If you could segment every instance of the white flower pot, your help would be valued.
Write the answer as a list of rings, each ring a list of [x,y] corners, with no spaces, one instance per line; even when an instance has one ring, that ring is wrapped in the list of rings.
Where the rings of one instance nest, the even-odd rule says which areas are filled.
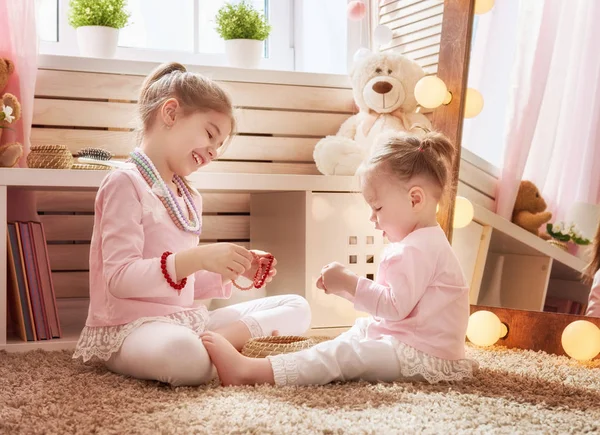
[[[244,39],[232,39],[230,40],[225,40],[225,49],[228,62],[231,66],[239,68],[252,69],[259,68],[263,53],[263,41]]]
[[[77,39],[80,53],[82,56],[100,58],[112,58],[115,54],[118,41],[119,29],[102,26],[83,26],[77,28]]]

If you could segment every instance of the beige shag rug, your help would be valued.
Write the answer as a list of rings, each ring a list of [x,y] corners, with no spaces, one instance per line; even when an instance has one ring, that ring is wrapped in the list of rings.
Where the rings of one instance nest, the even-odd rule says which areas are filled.
[[[69,352],[32,352],[24,354],[0,353],[0,434],[71,433],[94,434],[218,434],[239,433],[262,434],[342,434],[361,433],[386,434],[537,433],[600,433],[600,360],[584,365],[565,358],[540,353],[502,349],[484,350],[468,347],[468,355],[480,362],[481,369],[473,380],[461,383],[429,385],[418,383],[377,384],[359,383],[338,384],[321,387],[276,388],[267,386],[224,388],[214,385],[198,388],[173,388],[156,382],[140,381],[112,374],[97,363],[85,365],[71,360]]]

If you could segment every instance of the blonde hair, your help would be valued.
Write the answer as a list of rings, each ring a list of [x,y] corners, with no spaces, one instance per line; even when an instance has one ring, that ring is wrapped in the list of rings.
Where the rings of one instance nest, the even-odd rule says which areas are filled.
[[[175,62],[160,65],[146,77],[142,85],[138,101],[138,113],[141,124],[138,131],[139,139],[152,127],[157,114],[164,102],[171,98],[177,99],[185,115],[197,112],[204,112],[212,110],[227,115],[231,121],[231,133],[226,141],[220,148],[218,154],[222,155],[235,133],[235,120],[231,98],[217,83],[200,74],[189,72],[182,64]],[[184,177],[181,178],[190,191],[195,194],[197,192]]]
[[[380,143],[376,144],[372,154],[363,166],[363,170],[369,167],[377,167],[389,172],[403,181],[407,181],[416,176],[424,175],[437,184],[443,193],[449,184],[456,150],[452,143],[443,134],[426,130],[425,134],[419,135],[404,133],[383,137]]]
[[[138,101],[139,118],[141,122],[140,131],[141,136],[152,127],[158,111],[165,101],[171,98],[176,98],[186,115],[196,112],[204,112],[212,110],[227,115],[231,120],[231,128],[232,132],[229,139],[233,136],[235,128],[235,121],[232,103],[229,95],[215,82],[200,74],[188,72],[182,64],[175,62],[171,62],[159,66],[147,76],[142,85]],[[225,143],[221,148],[225,149]]]

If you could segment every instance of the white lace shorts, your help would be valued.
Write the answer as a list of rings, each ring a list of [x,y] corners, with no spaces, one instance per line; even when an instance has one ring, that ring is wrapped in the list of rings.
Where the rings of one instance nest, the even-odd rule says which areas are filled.
[[[83,361],[87,361],[95,357],[107,362],[113,354],[119,351],[124,341],[130,334],[135,329],[143,324],[156,321],[184,326],[190,329],[198,335],[205,331],[209,316],[206,307],[200,307],[197,309],[178,312],[167,316],[147,317],[143,317],[124,325],[97,327],[91,327],[85,326],[77,343],[73,358],[83,357]]]
[[[478,367],[476,362],[468,359],[446,360],[429,355],[395,339],[391,335],[375,340],[365,338],[365,331],[370,319],[364,318],[358,320],[352,329],[331,341],[323,342],[311,348],[299,352],[268,357],[272,366],[276,385],[321,385],[336,381],[349,381],[356,380],[392,382],[397,381],[425,381],[431,383],[443,381],[456,381],[471,377]]]

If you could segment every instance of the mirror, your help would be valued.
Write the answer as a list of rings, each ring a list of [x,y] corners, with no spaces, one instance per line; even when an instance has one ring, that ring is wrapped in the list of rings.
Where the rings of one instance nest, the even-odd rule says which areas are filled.
[[[594,2],[533,2],[526,0],[495,1],[491,10],[474,16],[465,112],[462,139],[464,167],[460,171],[472,181],[472,187],[482,199],[479,205],[485,208],[467,228],[457,231],[453,243],[466,259],[472,288],[471,304],[528,310],[585,314],[591,285],[582,282],[581,273],[591,258],[589,247],[578,244],[584,239],[593,240],[600,220],[600,140],[598,132],[600,100],[594,97],[600,94],[600,54],[594,44],[600,36],[596,21],[600,16],[600,8]],[[519,180],[532,180],[552,215],[549,234],[544,216],[520,214],[539,227],[539,236],[506,221],[513,219],[513,207]],[[532,192],[526,202],[534,212],[542,212],[531,205],[539,201]],[[527,198],[525,190],[519,197]]]

